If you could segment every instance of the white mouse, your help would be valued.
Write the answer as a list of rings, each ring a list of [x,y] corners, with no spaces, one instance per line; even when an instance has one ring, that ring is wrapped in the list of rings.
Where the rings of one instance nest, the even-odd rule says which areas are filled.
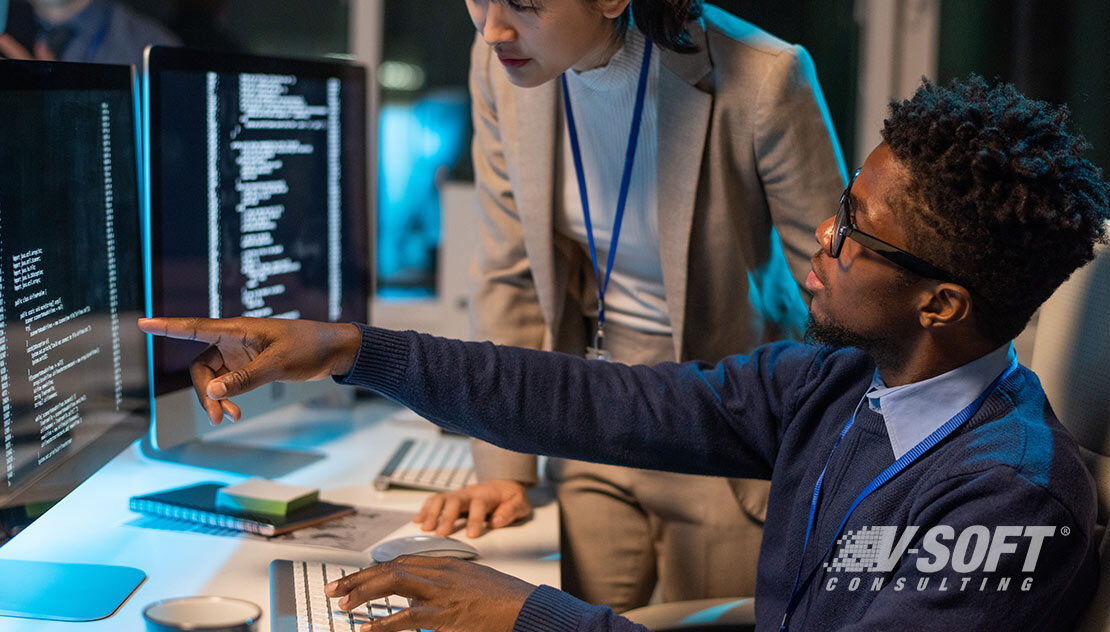
[[[463,559],[471,559],[478,556],[478,551],[470,545],[450,537],[427,535],[415,535],[386,541],[378,545],[371,550],[371,558],[378,563],[388,562],[401,555],[420,555],[440,557],[453,557]]]

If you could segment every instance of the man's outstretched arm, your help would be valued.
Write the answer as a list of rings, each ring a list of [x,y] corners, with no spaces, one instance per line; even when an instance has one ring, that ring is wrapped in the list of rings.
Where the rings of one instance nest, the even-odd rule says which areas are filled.
[[[716,366],[668,363],[651,367],[587,360],[573,355],[444,339],[411,332],[398,332],[368,327],[362,329],[361,350],[344,382],[370,388],[407,406],[441,426],[511,450],[627,466],[700,474],[768,478],[785,421],[796,399],[787,378],[789,371],[771,371],[771,366],[792,347],[765,347],[748,356],[731,357]],[[793,358],[808,368],[811,358]],[[791,373],[800,379],[805,370]]]
[[[768,477],[785,427],[804,391],[813,357],[806,347],[789,344],[764,346],[749,356],[733,356],[714,366],[692,363],[633,367],[562,354],[443,339],[425,335],[352,325],[269,319],[158,319],[141,319],[140,327],[149,333],[209,342],[212,346],[198,357],[192,368],[194,387],[214,422],[226,416],[237,420],[240,410],[227,399],[271,381],[297,381],[344,374],[343,382],[370,388],[409,407],[442,426],[514,450],[646,468],[715,475]]]

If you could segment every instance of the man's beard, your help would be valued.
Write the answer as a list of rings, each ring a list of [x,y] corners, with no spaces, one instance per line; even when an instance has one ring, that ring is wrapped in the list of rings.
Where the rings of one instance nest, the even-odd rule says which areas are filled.
[[[808,342],[819,345],[827,345],[839,348],[846,347],[856,347],[867,350],[874,341],[863,335],[855,332],[835,321],[819,322],[810,312],[805,329],[805,337]]]
[[[836,321],[818,322],[810,312],[807,322],[805,336],[807,342],[820,345],[827,345],[838,348],[856,347],[866,352],[881,366],[895,362],[900,355],[899,351],[887,340],[852,330]]]

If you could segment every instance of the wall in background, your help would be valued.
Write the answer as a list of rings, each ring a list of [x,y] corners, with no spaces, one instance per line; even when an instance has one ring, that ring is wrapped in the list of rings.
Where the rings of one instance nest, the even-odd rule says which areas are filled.
[[[1073,121],[1093,145],[1090,158],[1105,171],[1110,168],[1110,129],[1105,112],[1110,99],[1110,42],[1105,26],[1110,23],[1110,4],[1104,0],[945,0],[941,5],[941,22],[937,80],[943,81],[977,72],[992,82],[995,77],[1011,83],[1026,95],[1056,103],[1067,103],[1073,114]]]

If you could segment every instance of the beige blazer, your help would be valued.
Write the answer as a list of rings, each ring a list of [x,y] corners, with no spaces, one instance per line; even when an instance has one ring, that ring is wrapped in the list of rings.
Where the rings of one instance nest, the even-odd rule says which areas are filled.
[[[760,343],[799,335],[807,318],[801,283],[809,270],[809,256],[818,249],[813,233],[820,222],[834,213],[845,182],[845,168],[811,58],[802,47],[790,45],[715,7],[705,6],[704,15],[688,29],[700,52],[687,55],[661,49],[658,109],[658,193],[660,254],[676,359],[715,362],[729,354],[746,352]],[[529,90],[513,86],[490,47],[479,37],[472,48],[470,76],[474,129],[472,149],[481,214],[479,253],[472,268],[471,326],[474,339],[582,354],[587,343],[583,309],[597,300],[591,262],[579,244],[555,232],[559,127],[564,124],[557,80]],[[532,482],[537,478],[535,458],[473,442],[480,479],[503,478]]]

